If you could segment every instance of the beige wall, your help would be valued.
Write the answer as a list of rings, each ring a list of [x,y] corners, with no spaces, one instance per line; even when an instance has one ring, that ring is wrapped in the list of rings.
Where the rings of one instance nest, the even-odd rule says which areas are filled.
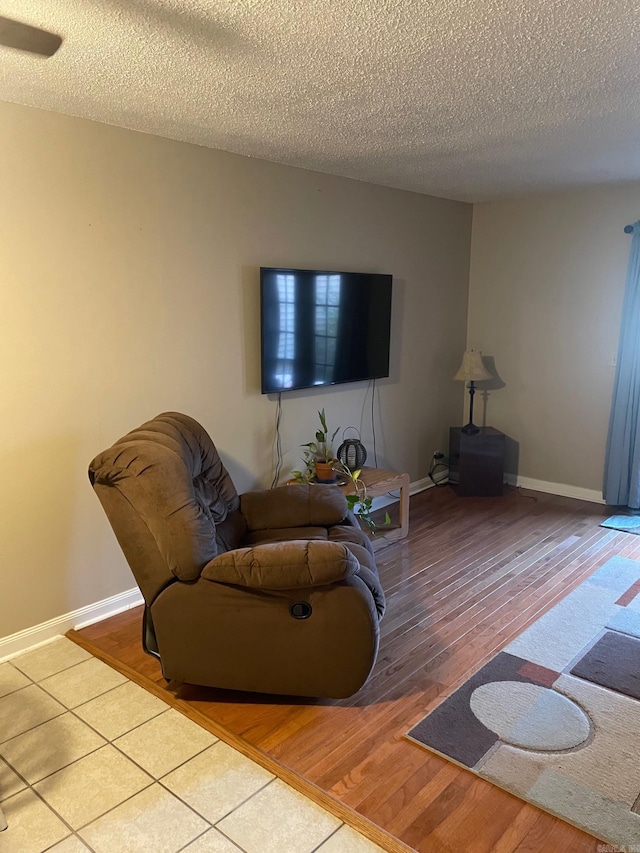
[[[630,237],[623,232],[624,226],[640,217],[640,184],[539,197],[513,202],[479,204],[474,208],[470,286],[468,345],[494,358],[496,368],[506,387],[490,392],[486,412],[486,422],[506,432],[519,446],[519,476],[600,493],[616,351]],[[481,394],[477,395],[479,419],[483,416]]]
[[[0,520],[0,638],[131,588],[134,584],[85,475],[90,458],[126,431],[163,410],[181,410],[199,418],[212,434],[240,490],[271,484],[275,403],[259,391],[259,265],[282,265],[385,272],[395,275],[391,377],[378,383],[376,414],[379,464],[409,471],[413,481],[426,477],[433,450],[444,448],[448,425],[458,419],[460,390],[450,379],[465,341],[471,213],[470,206],[249,159],[51,113],[0,103],[0,233],[1,273],[0,398],[2,402]],[[285,475],[299,463],[299,444],[314,437],[317,409],[325,406],[331,426],[362,425],[364,442],[371,446],[366,382],[328,390],[284,394],[282,436]]]

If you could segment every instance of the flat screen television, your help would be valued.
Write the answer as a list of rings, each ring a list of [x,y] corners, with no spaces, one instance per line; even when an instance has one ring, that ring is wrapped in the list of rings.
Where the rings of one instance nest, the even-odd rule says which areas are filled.
[[[261,381],[263,394],[386,377],[389,373],[392,275],[262,267],[260,271],[261,289]]]

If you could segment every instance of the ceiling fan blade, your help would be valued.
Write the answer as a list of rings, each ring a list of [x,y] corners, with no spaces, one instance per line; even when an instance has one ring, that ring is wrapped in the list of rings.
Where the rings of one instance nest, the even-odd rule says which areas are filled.
[[[61,37],[53,33],[4,17],[0,16],[0,45],[38,54],[49,57],[55,53],[62,41]]]

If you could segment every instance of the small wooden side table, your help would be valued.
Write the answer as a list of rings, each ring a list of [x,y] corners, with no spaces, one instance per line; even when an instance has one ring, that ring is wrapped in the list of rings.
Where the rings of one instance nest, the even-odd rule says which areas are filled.
[[[391,542],[405,538],[408,534],[409,526],[409,493],[410,481],[408,473],[399,473],[389,470],[370,467],[362,467],[360,478],[364,483],[367,490],[367,496],[372,498],[382,496],[391,491],[399,490],[399,525],[389,527],[380,527],[379,533],[371,539],[375,550]],[[348,483],[340,487],[345,495],[354,494],[356,490],[352,483]]]

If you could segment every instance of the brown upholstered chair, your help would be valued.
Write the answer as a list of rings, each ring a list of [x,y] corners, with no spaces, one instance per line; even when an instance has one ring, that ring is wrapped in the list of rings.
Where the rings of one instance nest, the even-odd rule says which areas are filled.
[[[369,541],[348,511],[345,498],[336,486],[296,485],[238,495],[208,434],[195,420],[181,413],[164,413],[132,431],[94,459],[88,474],[145,600],[143,643],[145,650],[159,657],[165,678],[195,684],[266,693],[339,698],[355,693],[365,683],[376,658],[384,599]]]

